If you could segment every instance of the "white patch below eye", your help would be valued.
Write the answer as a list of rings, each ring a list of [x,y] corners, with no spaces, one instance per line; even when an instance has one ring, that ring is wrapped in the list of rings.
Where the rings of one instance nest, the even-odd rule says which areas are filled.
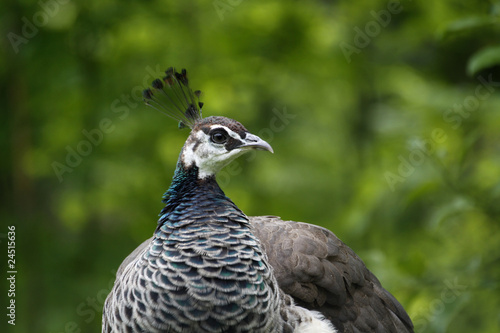
[[[183,163],[188,167],[192,166],[193,164],[197,166],[199,170],[199,178],[204,179],[210,176],[215,175],[225,166],[240,155],[244,153],[244,151],[240,149],[234,149],[230,151],[227,151],[224,144],[219,144],[213,143],[210,139],[210,135],[199,129],[196,133],[191,133],[190,137],[184,147],[181,158]],[[241,137],[236,133],[225,126],[219,125],[214,125],[210,128],[223,128],[232,137],[241,141]]]

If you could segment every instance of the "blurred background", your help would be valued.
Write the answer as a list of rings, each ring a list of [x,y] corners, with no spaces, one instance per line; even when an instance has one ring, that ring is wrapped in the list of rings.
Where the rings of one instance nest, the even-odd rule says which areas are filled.
[[[381,0],[297,1],[257,0],[173,1],[61,0],[21,1],[7,0],[0,3],[0,100],[2,112],[0,152],[2,268],[7,260],[7,225],[16,227],[16,326],[7,325],[4,314],[1,325],[13,332],[100,332],[101,310],[121,260],[154,231],[164,191],[168,188],[179,152],[189,132],[177,129],[176,122],[143,105],[141,91],[170,66],[188,69],[192,88],[203,90],[204,115],[224,115],[241,121],[249,130],[270,142],[276,152],[245,155],[219,174],[222,190],[248,215],[269,215],[326,226],[350,246],[405,307],[419,332],[498,332],[500,327],[500,4],[495,1],[472,1],[446,0],[433,2]],[[2,278],[2,309],[8,305],[6,278]]]

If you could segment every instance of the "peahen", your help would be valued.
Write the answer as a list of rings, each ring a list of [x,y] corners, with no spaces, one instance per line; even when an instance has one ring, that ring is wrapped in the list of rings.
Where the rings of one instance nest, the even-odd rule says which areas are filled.
[[[237,157],[253,149],[274,152],[269,144],[250,132],[239,122],[223,117],[201,117],[202,104],[199,100],[199,92],[194,92],[189,88],[186,70],[178,72],[170,68],[163,79],[154,80],[151,88],[144,91],[145,102],[179,121],[180,127],[191,127],[191,132],[181,151],[172,182],[163,199],[165,206],[161,212],[153,237],[145,241],[126,258],[119,268],[114,286],[104,305],[102,332],[292,332],[301,333],[366,332],[413,332],[412,322],[400,303],[386,290],[353,251],[328,230],[311,224],[283,220],[273,216],[248,217],[225,195],[216,182],[216,173]]]

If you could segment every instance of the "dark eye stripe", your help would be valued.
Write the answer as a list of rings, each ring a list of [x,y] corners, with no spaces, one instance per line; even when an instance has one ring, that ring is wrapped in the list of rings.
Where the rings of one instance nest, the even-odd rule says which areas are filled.
[[[220,127],[210,128],[212,127],[204,126],[206,127],[201,127],[201,129],[204,133],[210,137],[210,141],[219,144],[224,144],[225,147],[227,151],[230,151],[237,148],[243,144],[242,140],[237,139],[232,136],[228,134],[225,128]],[[227,138],[225,142],[218,143],[213,140],[213,134],[215,133],[223,133],[225,134]],[[246,131],[243,130],[235,132],[243,139],[246,137]]]
[[[225,145],[226,150],[229,151],[233,150],[233,149],[237,148],[242,145],[243,142],[239,140],[232,137],[230,137],[228,141]]]

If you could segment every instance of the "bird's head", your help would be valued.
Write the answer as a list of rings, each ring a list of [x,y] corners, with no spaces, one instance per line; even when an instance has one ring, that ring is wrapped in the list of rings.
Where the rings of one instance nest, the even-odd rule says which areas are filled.
[[[267,142],[252,134],[240,123],[232,119],[224,117],[208,117],[196,123],[191,132],[183,148],[180,158],[184,166],[188,168],[194,166],[198,167],[199,177],[204,178],[215,175],[225,166],[239,156],[252,149],[265,150],[273,152],[272,148]]]
[[[172,68],[166,70],[166,76],[162,79],[153,80],[152,88],[146,89],[143,94],[146,104],[155,108],[166,115],[179,121],[179,128],[190,127],[191,132],[181,152],[179,161],[185,169],[189,169],[194,167],[198,168],[198,178],[202,179],[216,175],[222,168],[239,156],[251,150],[265,150],[273,152],[272,147],[265,141],[250,132],[238,121],[224,117],[216,116],[201,118],[203,103],[199,102],[200,91],[194,92],[189,88],[186,69],[179,73]]]

